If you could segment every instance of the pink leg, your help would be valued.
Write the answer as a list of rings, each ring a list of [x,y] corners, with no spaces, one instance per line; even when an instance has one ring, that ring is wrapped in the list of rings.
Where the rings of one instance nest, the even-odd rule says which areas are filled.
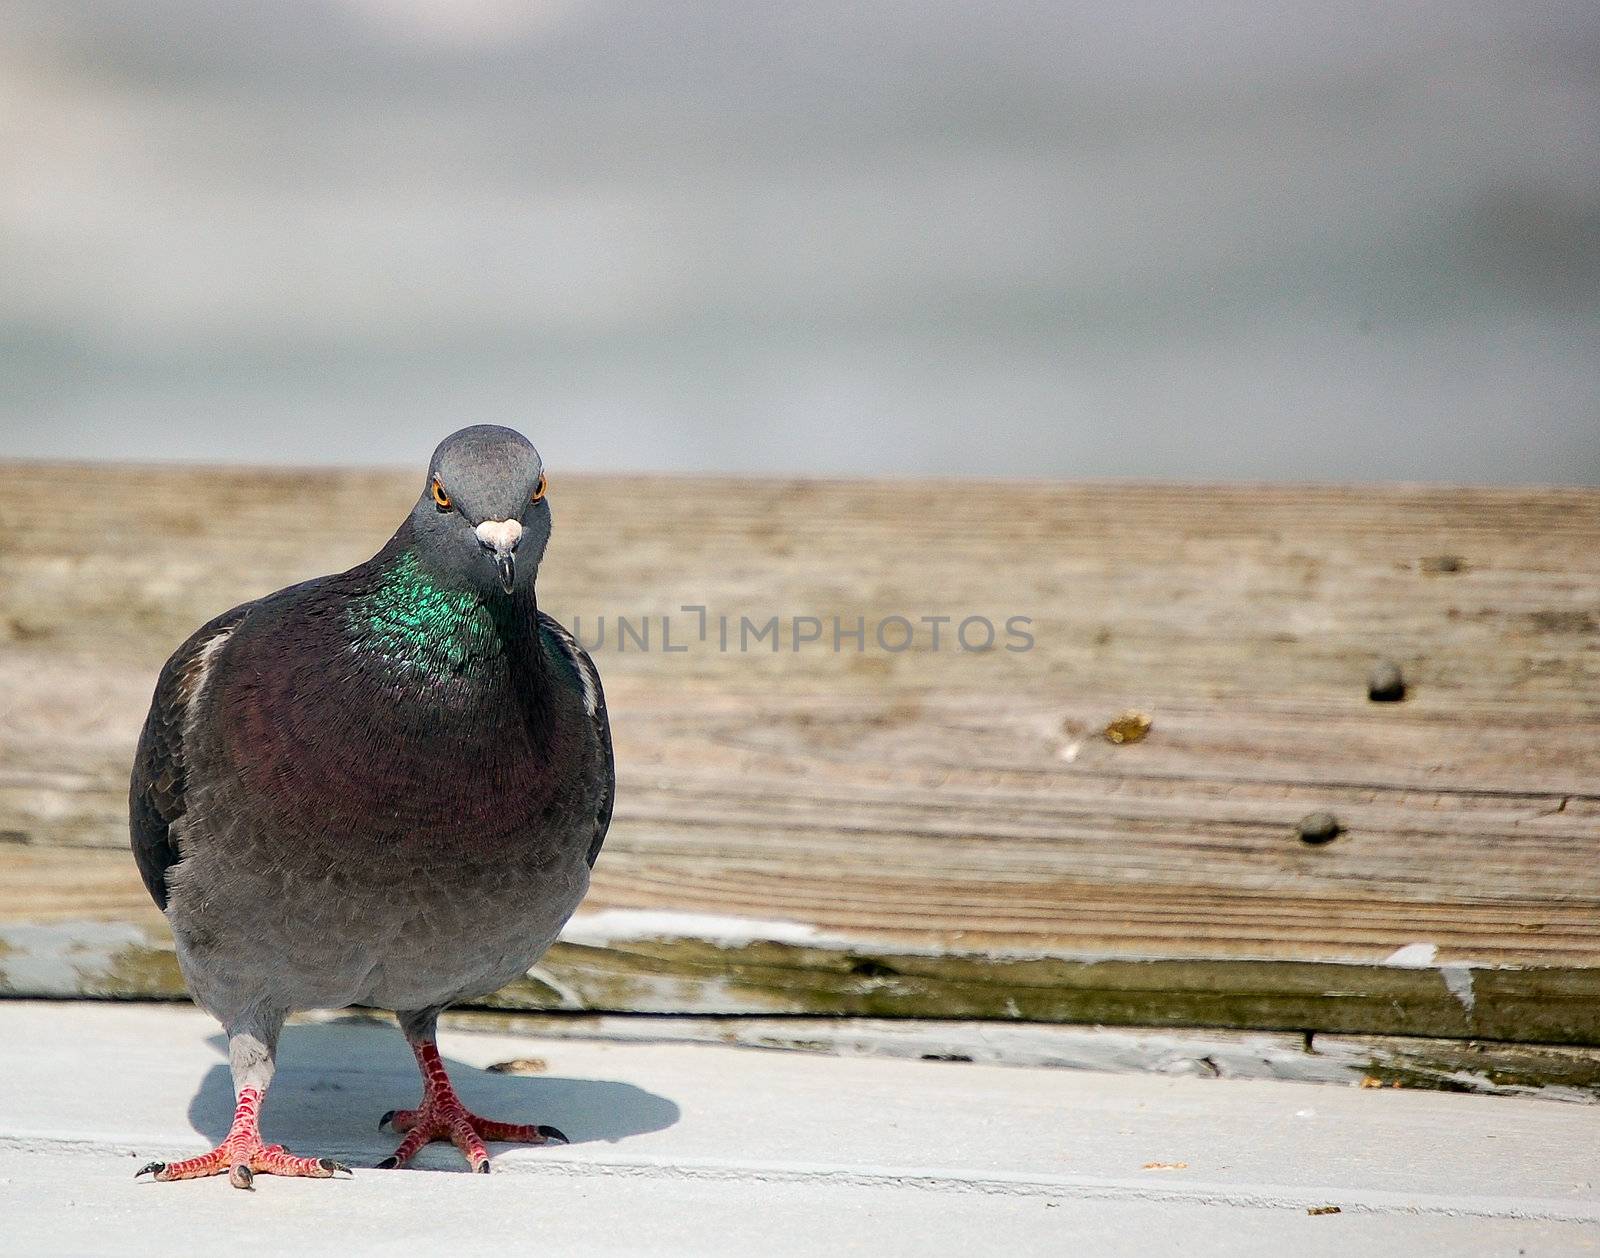
[[[151,1173],[160,1182],[211,1176],[226,1172],[232,1185],[239,1188],[252,1188],[254,1174],[326,1178],[349,1168],[331,1159],[298,1157],[288,1153],[282,1145],[264,1145],[259,1130],[259,1112],[263,1091],[255,1086],[240,1089],[235,1115],[229,1133],[216,1148],[205,1154],[172,1163],[151,1162],[136,1173],[136,1177]]]
[[[387,1125],[406,1136],[393,1155],[378,1164],[379,1168],[403,1167],[423,1147],[433,1140],[449,1140],[460,1150],[474,1172],[487,1173],[490,1169],[485,1140],[530,1144],[567,1143],[567,1137],[550,1126],[512,1124],[482,1118],[469,1112],[457,1097],[433,1040],[414,1041],[413,1050],[424,1078],[424,1095],[419,1109],[391,1111],[380,1120],[380,1127]]]

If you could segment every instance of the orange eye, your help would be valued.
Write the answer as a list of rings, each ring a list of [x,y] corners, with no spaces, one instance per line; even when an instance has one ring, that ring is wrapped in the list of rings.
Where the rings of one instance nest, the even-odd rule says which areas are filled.
[[[431,484],[431,491],[434,502],[440,511],[447,511],[451,509],[451,499],[444,490],[440,481],[436,477]]]
[[[546,493],[547,487],[547,478],[542,471],[540,477],[531,495],[531,501],[536,503],[542,500]]]

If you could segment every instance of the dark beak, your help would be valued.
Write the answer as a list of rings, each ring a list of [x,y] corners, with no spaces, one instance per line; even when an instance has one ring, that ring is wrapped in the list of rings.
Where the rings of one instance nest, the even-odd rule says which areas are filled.
[[[520,523],[514,520],[499,521],[485,520],[477,525],[474,530],[479,542],[484,549],[492,553],[503,592],[509,595],[513,591],[515,579],[515,562],[513,553],[521,539],[522,531]]]

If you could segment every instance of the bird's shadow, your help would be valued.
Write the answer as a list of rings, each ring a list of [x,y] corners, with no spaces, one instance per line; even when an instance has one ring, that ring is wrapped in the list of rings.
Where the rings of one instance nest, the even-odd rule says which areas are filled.
[[[262,1113],[263,1138],[308,1156],[333,1156],[368,1166],[389,1154],[400,1137],[378,1128],[378,1119],[390,1109],[414,1107],[420,1098],[421,1078],[409,1048],[394,1024],[358,1015],[341,1021],[285,1027],[278,1049],[276,1074]],[[490,1073],[446,1057],[448,1072],[467,1108],[500,1121],[544,1124],[559,1128],[575,1144],[602,1141],[612,1142],[670,1127],[680,1118],[680,1109],[672,1100],[624,1082],[545,1075],[528,1076]],[[187,1112],[193,1129],[216,1144],[228,1131],[236,1107],[224,1036],[209,1039],[225,1058],[204,1075]],[[415,1165],[466,1170],[463,1160],[446,1145],[435,1144],[418,1155]]]

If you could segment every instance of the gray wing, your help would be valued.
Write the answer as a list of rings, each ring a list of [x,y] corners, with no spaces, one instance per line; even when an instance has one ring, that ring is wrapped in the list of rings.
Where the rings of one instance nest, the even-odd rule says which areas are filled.
[[[613,810],[615,787],[614,758],[604,695],[597,670],[588,654],[565,628],[544,612],[538,612],[539,621],[573,670],[575,680],[581,689],[585,708],[601,750],[595,828],[587,854],[587,864],[593,868],[605,840]]]
[[[130,784],[130,833],[133,855],[145,885],[158,907],[165,909],[167,900],[166,870],[183,858],[173,826],[186,813],[186,776],[184,758],[184,737],[191,705],[201,691],[216,653],[255,604],[249,603],[233,609],[205,624],[173,654],[161,671],[147,718],[139,739]]]

